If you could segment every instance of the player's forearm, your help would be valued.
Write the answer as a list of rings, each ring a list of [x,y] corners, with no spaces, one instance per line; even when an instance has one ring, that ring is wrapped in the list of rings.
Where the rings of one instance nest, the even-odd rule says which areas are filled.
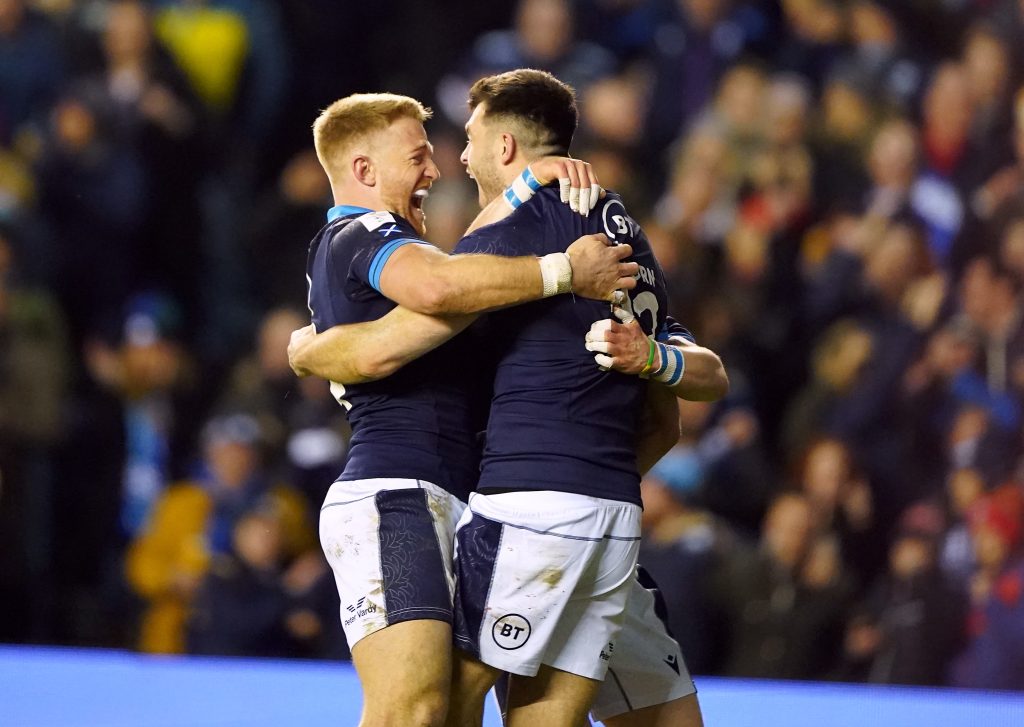
[[[668,388],[679,398],[691,401],[716,401],[727,396],[729,389],[729,379],[719,356],[709,349],[692,344],[676,346],[685,360],[685,369],[680,380]]]
[[[723,398],[729,391],[729,381],[720,357],[709,349],[699,346],[680,336],[672,338],[667,342],[659,342],[645,334],[634,318],[624,325],[611,319],[603,319],[593,324],[585,339],[586,348],[595,353],[595,361],[599,366],[630,375],[640,375],[669,389],[679,398],[694,401],[713,401]]]
[[[436,259],[429,273],[430,280],[423,280],[420,300],[416,311],[430,315],[464,315],[484,312],[540,299],[545,295],[545,284],[539,257],[507,257],[479,254],[462,254]]]
[[[289,348],[289,360],[296,373],[313,375],[347,385],[363,383],[387,377],[407,364],[445,342],[465,328],[474,319],[470,316],[443,318],[428,316],[399,307],[378,320],[334,327],[314,336],[294,336]]]
[[[678,442],[680,433],[679,414],[675,396],[670,389],[652,382],[648,387],[646,403],[636,447],[637,459],[637,469],[642,477]]]

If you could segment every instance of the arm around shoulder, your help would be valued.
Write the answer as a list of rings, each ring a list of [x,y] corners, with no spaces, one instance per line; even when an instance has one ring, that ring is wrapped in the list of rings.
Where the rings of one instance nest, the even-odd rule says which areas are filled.
[[[539,259],[535,257],[503,257],[491,255],[449,255],[434,247],[424,244],[407,244],[395,251],[386,262],[380,276],[380,290],[386,297],[415,312],[427,315],[456,315],[478,313],[495,308],[536,300],[542,297],[544,290]]]

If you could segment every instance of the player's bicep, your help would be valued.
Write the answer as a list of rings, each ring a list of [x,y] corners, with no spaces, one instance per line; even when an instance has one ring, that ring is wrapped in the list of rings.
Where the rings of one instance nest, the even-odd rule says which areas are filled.
[[[439,346],[460,332],[474,320],[475,316],[466,316],[442,318],[423,315],[398,306],[384,316],[373,321],[335,326],[315,336],[307,337],[295,345],[294,360],[305,370],[319,377],[345,385],[364,383],[385,378],[412,361]]]
[[[437,267],[448,259],[448,255],[432,245],[419,242],[406,242],[391,249],[382,247],[371,263],[369,270],[369,284],[389,299],[413,311],[426,314],[437,311],[439,302],[445,295],[443,279],[438,275]]]

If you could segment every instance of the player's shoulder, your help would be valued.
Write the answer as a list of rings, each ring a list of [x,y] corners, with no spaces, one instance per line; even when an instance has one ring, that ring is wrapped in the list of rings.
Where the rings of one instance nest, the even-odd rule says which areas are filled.
[[[339,218],[329,223],[325,231],[332,247],[346,246],[357,247],[410,239],[420,240],[420,236],[408,221],[400,216],[388,211],[369,211],[362,214]]]
[[[532,201],[521,205],[502,219],[479,228],[461,238],[454,251],[456,254],[467,253],[511,254],[517,251],[521,254],[526,254],[518,249],[524,241],[536,239],[545,226],[545,219],[540,205]]]
[[[377,251],[389,246],[396,246],[413,241],[420,243],[424,242],[410,223],[392,212],[378,211],[344,217],[331,221],[323,232],[323,243],[328,247],[328,254],[335,259],[348,258],[355,260],[374,255]]]
[[[629,213],[623,200],[617,193],[607,190],[605,195],[598,203],[589,215],[596,222],[600,232],[604,232],[612,242],[624,242],[634,239],[640,235],[641,229],[638,224]]]

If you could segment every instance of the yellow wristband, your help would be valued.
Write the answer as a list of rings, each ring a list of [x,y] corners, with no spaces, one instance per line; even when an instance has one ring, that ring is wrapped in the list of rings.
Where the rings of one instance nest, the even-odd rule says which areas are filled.
[[[655,355],[656,345],[654,339],[649,337],[648,339],[650,347],[648,359],[645,365],[638,375],[645,379],[652,369]]]

